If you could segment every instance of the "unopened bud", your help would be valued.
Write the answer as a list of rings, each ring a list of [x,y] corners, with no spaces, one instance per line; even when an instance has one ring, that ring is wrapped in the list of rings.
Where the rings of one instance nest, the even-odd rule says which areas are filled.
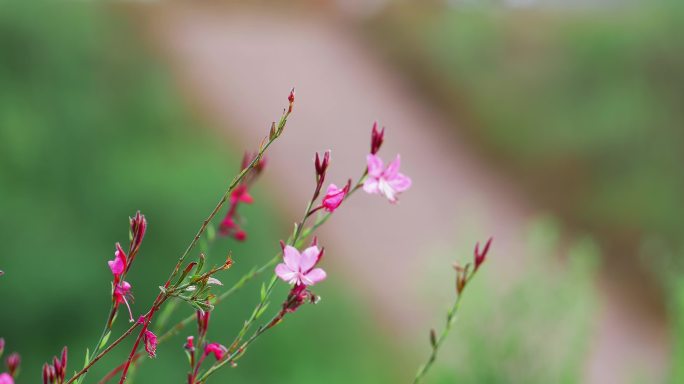
[[[378,123],[374,122],[371,134],[371,154],[375,155],[379,150],[383,143],[384,139],[384,133],[385,129],[384,127],[379,132],[378,127]]]
[[[437,344],[436,333],[434,329],[431,329],[430,332],[430,343],[433,348],[435,348]]]
[[[474,252],[474,270],[477,271],[480,266],[485,260],[491,244],[493,239],[491,236],[480,253],[479,246],[479,242],[476,244]]]
[[[9,372],[11,376],[16,377],[17,373],[18,373],[21,361],[20,355],[17,352],[10,354],[6,360],[6,364]]]
[[[292,88],[290,94],[288,95],[289,107],[288,105],[288,110],[287,114],[292,113],[293,109],[293,105],[295,100],[295,90],[296,89]]]

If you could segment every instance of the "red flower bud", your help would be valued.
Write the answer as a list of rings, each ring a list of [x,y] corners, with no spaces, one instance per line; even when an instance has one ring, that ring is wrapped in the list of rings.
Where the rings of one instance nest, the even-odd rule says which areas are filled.
[[[491,244],[493,239],[494,238],[490,237],[484,247],[482,251],[480,253],[479,246],[479,242],[477,243],[476,244],[474,252],[474,270],[477,271],[480,266],[485,260]]]
[[[383,143],[384,139],[384,134],[385,128],[383,127],[381,131],[378,131],[378,124],[379,123],[375,122],[372,129],[371,136],[371,149],[370,153],[374,155],[378,152]]]

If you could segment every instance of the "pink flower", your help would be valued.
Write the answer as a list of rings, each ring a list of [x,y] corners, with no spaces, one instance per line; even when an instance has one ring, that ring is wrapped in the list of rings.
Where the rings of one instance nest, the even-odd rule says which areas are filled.
[[[340,206],[349,190],[350,186],[349,183],[343,188],[339,188],[334,184],[330,184],[327,189],[326,194],[322,200],[322,205],[327,212],[333,212]]]
[[[283,280],[291,284],[309,286],[318,283],[326,278],[326,274],[324,270],[319,268],[314,268],[322,256],[323,252],[319,250],[317,246],[312,246],[306,249],[301,253],[295,248],[289,245],[284,247],[283,252],[284,263],[278,264],[275,269],[277,276]]]
[[[12,376],[7,373],[0,373],[0,384],[14,384],[14,380],[13,380]]]
[[[393,203],[397,202],[398,194],[410,188],[411,184],[411,179],[403,174],[399,173],[400,163],[400,157],[398,154],[395,160],[388,165],[386,169],[383,169],[383,162],[381,158],[370,153],[367,157],[368,176],[363,186],[364,191],[370,194],[383,194],[389,201]]]
[[[131,286],[127,281],[123,281],[119,284],[115,285],[113,294],[114,300],[117,305],[123,303],[125,304],[129,312],[130,322],[134,322],[131,309],[127,299],[132,297],[130,292]]]
[[[117,281],[126,269],[126,255],[119,243],[116,243],[115,259],[108,261],[108,264],[112,272],[115,277],[115,281]]]
[[[156,355],[157,341],[157,337],[153,332],[149,330],[145,330],[144,334],[144,338],[145,348],[146,351],[150,357],[155,357]]]
[[[218,343],[210,343],[205,346],[204,356],[205,355],[206,356],[213,353],[215,357],[217,360],[221,360],[224,356],[227,351],[226,347]]]
[[[235,188],[232,192],[230,196],[230,204],[234,205],[240,202],[246,204],[250,204],[253,202],[253,198],[249,193],[246,185],[242,184]]]

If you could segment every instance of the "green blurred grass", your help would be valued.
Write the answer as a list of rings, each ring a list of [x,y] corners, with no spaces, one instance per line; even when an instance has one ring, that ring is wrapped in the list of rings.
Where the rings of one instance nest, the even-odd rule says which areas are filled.
[[[86,348],[96,341],[108,310],[111,278],[106,261],[112,258],[115,242],[127,240],[127,217],[140,208],[149,220],[149,230],[136,265],[127,278],[133,285],[136,314],[148,306],[178,257],[237,169],[242,152],[210,135],[187,110],[163,67],[148,55],[135,34],[135,28],[112,6],[69,2],[31,2],[13,1],[0,3],[0,207],[0,240],[2,244],[0,266],[7,274],[0,279],[0,335],[6,337],[8,349],[22,352],[23,367],[19,382],[38,382],[41,364],[67,344],[70,349],[69,371],[81,365]],[[212,381],[232,380],[248,383],[303,383],[396,382],[414,369],[397,363],[402,355],[363,314],[365,304],[347,293],[333,276],[317,291],[325,298],[317,307],[306,306],[262,340],[256,342],[237,370],[225,370]],[[235,267],[220,277],[227,286],[254,265],[269,260],[278,249],[277,239],[286,237],[290,230],[265,195],[256,188],[257,205],[244,208],[250,240],[245,245],[222,240],[213,247],[213,260],[222,260],[229,248],[234,250]],[[145,363],[136,375],[139,382],[182,382],[186,369],[182,335],[159,348],[157,360]],[[258,282],[217,309],[210,332],[210,339],[227,344],[258,300]],[[128,342],[91,371],[88,382],[93,382],[125,357]],[[286,294],[284,285],[276,292],[272,311]],[[125,327],[125,316],[120,316],[115,334]]]
[[[600,236],[609,253],[636,253],[644,236],[654,236],[667,243],[670,249],[680,249],[684,210],[684,174],[680,171],[684,160],[684,95],[684,45],[679,37],[683,31],[684,8],[674,3],[656,1],[639,7],[598,8],[591,11],[579,11],[544,9],[515,10],[492,7],[468,6],[450,8],[401,5],[392,8],[367,26],[390,58],[411,73],[429,96],[443,105],[467,132],[468,136],[521,181],[539,204],[559,212],[565,220]]]

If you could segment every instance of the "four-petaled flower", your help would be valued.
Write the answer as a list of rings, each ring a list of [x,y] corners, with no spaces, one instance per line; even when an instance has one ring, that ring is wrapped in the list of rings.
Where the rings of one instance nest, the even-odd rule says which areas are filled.
[[[317,246],[311,246],[300,253],[296,248],[288,245],[284,247],[283,252],[284,263],[278,264],[275,270],[278,277],[291,284],[309,286],[318,283],[326,278],[326,274],[324,270],[320,268],[314,268],[322,256],[322,251],[319,250]]]
[[[227,351],[226,347],[218,343],[210,343],[205,346],[204,355],[206,356],[210,354],[214,354],[214,355],[217,360],[221,360],[224,356]]]
[[[399,172],[400,164],[400,157],[398,154],[396,159],[389,164],[384,170],[382,158],[372,154],[368,154],[367,158],[368,176],[364,183],[363,190],[370,194],[383,194],[389,201],[393,203],[397,202],[398,194],[408,189],[411,185],[411,179],[403,174]]]
[[[339,188],[334,184],[330,184],[327,189],[326,194],[322,200],[322,205],[325,210],[332,213],[340,206],[348,192],[349,192],[350,184],[349,182],[344,188]]]
[[[150,357],[155,357],[156,355],[157,341],[157,337],[153,332],[149,330],[145,330],[144,334],[144,338],[145,348],[146,351]]]

